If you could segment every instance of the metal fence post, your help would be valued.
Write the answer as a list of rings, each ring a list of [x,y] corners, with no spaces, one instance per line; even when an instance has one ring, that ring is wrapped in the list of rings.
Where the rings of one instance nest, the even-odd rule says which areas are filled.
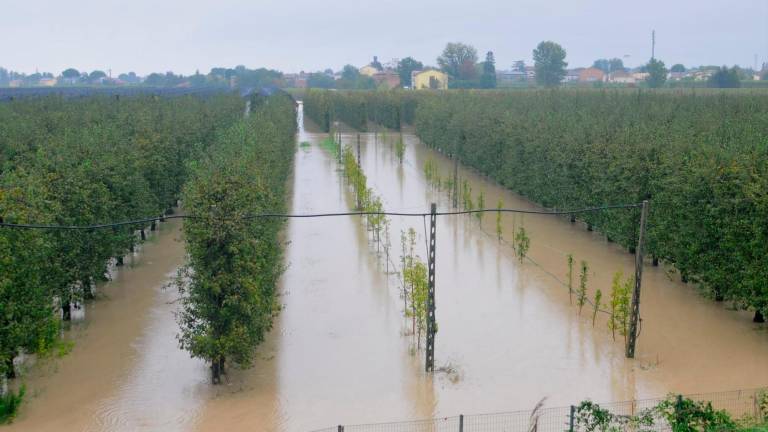
[[[427,321],[425,370],[428,372],[434,371],[434,349],[436,328],[435,311],[435,255],[436,233],[436,204],[432,202],[430,214],[430,227],[428,249],[428,281],[427,312],[426,323]]]
[[[463,414],[460,414],[459,417],[459,432],[463,432],[464,430],[464,418]]]
[[[648,200],[643,200],[642,207],[638,241],[636,249],[635,266],[635,283],[632,297],[631,312],[629,327],[629,331],[626,348],[626,358],[635,358],[636,341],[638,329],[639,311],[641,287],[643,264],[643,251],[644,241],[648,212]]]
[[[574,423],[575,413],[576,407],[573,405],[570,406],[569,425],[569,432],[574,432]]]

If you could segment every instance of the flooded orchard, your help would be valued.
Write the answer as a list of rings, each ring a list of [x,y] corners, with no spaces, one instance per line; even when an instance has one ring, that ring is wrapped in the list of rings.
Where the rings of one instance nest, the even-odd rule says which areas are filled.
[[[90,304],[83,321],[73,325],[74,351],[62,359],[34,367],[27,381],[30,398],[9,430],[252,430],[301,431],[334,425],[415,419],[450,415],[527,409],[546,396],[548,406],[568,405],[586,398],[605,401],[662,396],[671,391],[685,393],[757,387],[768,384],[768,332],[747,315],[706,299],[662,267],[645,266],[641,307],[642,326],[635,360],[625,359],[623,337],[613,338],[602,315],[594,323],[589,305],[580,313],[561,281],[567,279],[567,254],[573,254],[575,281],[581,260],[588,262],[588,292],[599,288],[607,297],[615,271],[633,272],[634,256],[581,226],[553,216],[503,214],[501,222],[504,237],[511,239],[516,228],[524,225],[530,239],[529,261],[520,262],[510,245],[496,240],[494,212],[479,220],[474,216],[440,216],[437,220],[436,289],[437,332],[434,375],[424,372],[424,352],[416,347],[409,320],[404,317],[399,275],[392,268],[400,263],[400,232],[412,228],[417,232],[416,253],[425,260],[427,218],[391,216],[389,261],[359,216],[288,220],[285,229],[285,272],[281,280],[281,310],[251,369],[230,371],[222,386],[210,386],[208,367],[179,349],[175,336],[179,329],[173,315],[178,295],[174,289],[162,289],[185,259],[178,222],[167,222],[127,267],[117,270],[112,281],[99,288],[102,298]],[[443,211],[452,208],[447,195],[430,185],[422,167],[431,159],[443,177],[452,172],[452,162],[406,133],[404,162],[400,163],[395,150],[396,134],[360,134],[361,166],[387,211],[427,212],[432,201]],[[290,211],[297,214],[349,211],[355,204],[335,154],[320,145],[327,134],[312,132],[299,113],[298,144],[294,168]],[[533,205],[461,166],[458,171],[475,193],[483,192],[487,208],[501,200],[506,208],[535,209]],[[356,149],[357,132],[342,133],[342,142]]]

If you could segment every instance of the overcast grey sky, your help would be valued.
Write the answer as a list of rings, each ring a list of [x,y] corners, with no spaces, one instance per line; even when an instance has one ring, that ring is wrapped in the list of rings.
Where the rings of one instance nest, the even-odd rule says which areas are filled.
[[[0,0],[0,66],[25,72],[46,71],[57,73],[70,66],[82,70],[111,69],[114,75],[132,70],[142,75],[153,71],[206,72],[213,66],[271,67],[289,72],[321,70],[327,67],[338,69],[346,63],[362,66],[375,54],[383,61],[410,56],[432,65],[447,41],[460,41],[474,45],[480,53],[494,51],[499,69],[507,69],[516,59],[530,60],[533,47],[542,40],[554,40],[567,49],[569,66],[589,66],[595,58],[629,56],[624,63],[634,66],[646,62],[650,56],[652,28],[657,34],[657,57],[669,65],[680,62],[687,66],[705,64],[753,66],[755,53],[761,64],[768,56],[768,0],[632,0],[384,0],[374,1],[324,0],[230,0],[211,1],[191,0],[116,0],[36,1]]]

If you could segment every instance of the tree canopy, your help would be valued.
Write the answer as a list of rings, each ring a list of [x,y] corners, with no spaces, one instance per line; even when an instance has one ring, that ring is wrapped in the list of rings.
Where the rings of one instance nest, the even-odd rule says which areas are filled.
[[[708,86],[715,88],[737,88],[741,86],[741,82],[738,67],[729,68],[726,66],[722,66],[708,79]]]
[[[448,74],[451,78],[463,80],[473,79],[476,73],[475,66],[478,60],[477,50],[470,45],[459,43],[448,43],[444,49],[441,55],[437,58],[437,62],[441,69]]]
[[[567,62],[565,62],[566,52],[559,44],[551,41],[542,41],[533,52],[533,56],[536,74],[536,80],[538,84],[547,87],[552,87],[560,85],[566,73]]]
[[[397,71],[400,77],[402,87],[403,86],[412,86],[411,77],[413,71],[424,69],[423,63],[409,56],[403,59],[398,62]]]
[[[609,73],[621,70],[624,71],[624,65],[622,59],[616,58],[609,59],[601,59],[595,60],[592,67],[602,70],[605,73]]]
[[[654,88],[658,88],[663,87],[667,79],[667,70],[663,62],[659,60],[655,59],[651,59],[646,66],[646,70],[649,75],[646,80],[649,87]]]

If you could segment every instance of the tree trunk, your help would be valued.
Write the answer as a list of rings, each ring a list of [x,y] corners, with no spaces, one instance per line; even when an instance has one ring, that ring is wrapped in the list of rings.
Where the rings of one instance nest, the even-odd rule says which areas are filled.
[[[216,385],[220,384],[221,380],[220,365],[219,361],[217,359],[213,359],[215,360],[212,360],[211,368],[212,376],[212,384]]]
[[[142,241],[146,240],[146,234],[144,229],[141,229],[140,232],[140,236]]]
[[[61,306],[62,310],[62,320],[65,321],[70,321],[71,319],[71,304],[68,298],[67,300],[63,301]]]
[[[150,231],[156,231],[157,227],[157,225],[156,221],[153,220],[151,223],[150,227]]]
[[[10,357],[6,359],[6,370],[5,374],[6,378],[11,379],[17,378],[16,377],[16,375],[15,368],[13,360],[14,360],[14,356],[12,354]]]
[[[94,298],[94,294],[95,282],[91,280],[91,281],[84,283],[83,282],[83,287],[84,299],[89,300],[95,299]]]
[[[755,311],[755,312],[753,320],[754,323],[765,323],[765,318],[761,311],[757,310],[759,311]]]
[[[587,226],[587,230],[589,231],[593,231],[593,227],[592,224],[588,223]]]
[[[654,266],[658,266],[659,264],[659,258],[655,256],[653,256],[652,261],[652,265]]]
[[[116,258],[116,266],[123,266],[124,264],[124,257],[121,255]]]
[[[724,297],[721,289],[720,288],[716,288],[714,289],[715,295],[715,301],[718,302],[722,302],[724,301]]]

